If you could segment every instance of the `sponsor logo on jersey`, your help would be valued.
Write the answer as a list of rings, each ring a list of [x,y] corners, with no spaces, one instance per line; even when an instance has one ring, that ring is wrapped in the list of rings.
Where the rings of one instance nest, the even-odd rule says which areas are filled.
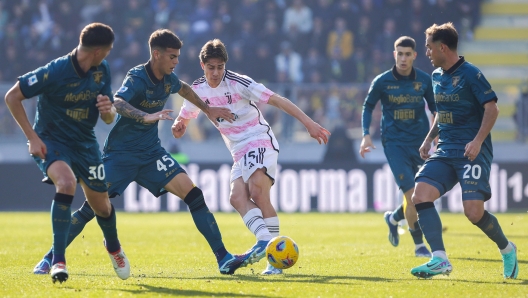
[[[48,79],[49,73],[48,71],[47,73],[45,73],[43,77],[43,81],[46,81]]]
[[[34,75],[30,76],[27,81],[28,82],[28,86],[31,86],[37,83],[38,81],[37,77],[34,73]]]

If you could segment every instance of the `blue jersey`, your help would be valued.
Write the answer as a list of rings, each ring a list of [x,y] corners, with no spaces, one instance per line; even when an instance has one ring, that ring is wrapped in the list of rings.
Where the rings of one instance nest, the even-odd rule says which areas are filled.
[[[181,88],[181,83],[177,76],[173,73],[164,76],[162,80],[158,80],[153,73],[149,63],[132,68],[129,72],[128,72],[120,89],[116,92],[115,97],[121,98],[137,109],[150,114],[161,111],[169,97],[173,93],[177,93]],[[149,151],[161,146],[158,134],[158,122],[154,123],[146,124],[131,118],[119,116],[116,123],[110,132],[105,142],[104,150],[106,154],[111,151],[135,151],[133,152]]]
[[[99,66],[90,68],[86,73],[81,68],[77,59],[77,48],[68,55],[58,58],[43,66],[18,78],[21,91],[25,98],[30,98],[38,95],[37,111],[35,118],[34,129],[41,139],[56,141],[71,147],[87,148],[98,144],[93,129],[97,122],[99,114],[99,110],[96,106],[98,94],[107,95],[113,101],[111,89],[111,77],[108,64],[105,60]]]
[[[461,57],[458,62],[448,70],[444,71],[440,68],[436,69],[432,74],[433,86],[438,113],[439,139],[438,148],[445,150],[448,149],[457,149],[464,150],[467,143],[471,142],[477,134],[481,126],[484,113],[484,104],[493,101],[497,101],[497,96],[484,76],[477,67],[466,61]],[[492,156],[492,149],[491,134],[489,134],[483,143],[481,153],[491,160]]]
[[[383,145],[395,144],[404,145],[412,145],[419,146],[425,138],[429,130],[429,121],[425,109],[425,102],[427,102],[428,107],[431,112],[435,112],[436,110],[430,76],[421,70],[413,68],[409,76],[403,76],[399,74],[395,67],[379,75],[373,80],[364,103],[362,117],[363,135],[369,134],[372,112],[378,101],[381,101],[382,116],[381,121],[381,133]]]

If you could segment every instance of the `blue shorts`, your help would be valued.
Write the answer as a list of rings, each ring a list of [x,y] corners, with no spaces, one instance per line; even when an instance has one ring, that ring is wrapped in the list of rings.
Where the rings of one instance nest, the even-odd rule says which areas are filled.
[[[486,201],[491,198],[491,190],[489,182],[491,166],[491,160],[486,159],[481,152],[474,161],[469,161],[468,158],[463,156],[465,150],[457,149],[439,149],[426,161],[416,177],[416,182],[425,182],[437,188],[441,196],[451,189],[459,182],[462,190],[462,200],[481,200]]]
[[[103,160],[107,175],[109,197],[112,198],[123,193],[130,183],[134,181],[148,190],[157,197],[158,197],[168,192],[164,188],[178,173],[187,173],[179,164],[165,149],[160,147],[147,153],[135,153],[112,151],[103,155]]]
[[[47,175],[47,170],[52,163],[59,160],[66,162],[70,167],[78,180],[82,179],[90,189],[99,192],[106,192],[107,188],[105,176],[105,169],[102,161],[98,143],[95,142],[93,146],[89,148],[84,148],[80,149],[67,146],[59,142],[48,140],[41,140],[45,143],[47,150],[46,158],[43,160],[37,156],[33,156],[34,159],[44,175],[43,182],[53,184],[53,182]]]
[[[419,153],[419,147],[399,145],[388,145],[383,147],[387,160],[395,179],[395,182],[404,193],[413,188],[415,183],[415,176],[418,171],[424,162]]]

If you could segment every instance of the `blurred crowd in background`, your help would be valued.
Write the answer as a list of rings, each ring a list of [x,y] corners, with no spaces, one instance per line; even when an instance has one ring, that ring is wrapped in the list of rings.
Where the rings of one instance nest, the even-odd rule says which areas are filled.
[[[17,77],[71,51],[78,43],[78,38],[81,28],[90,22],[101,22],[112,26],[116,36],[113,50],[108,57],[115,84],[119,85],[126,72],[134,66],[146,62],[149,56],[148,39],[151,32],[159,28],[168,28],[175,32],[184,42],[176,72],[180,79],[190,83],[204,74],[199,65],[198,54],[203,44],[210,39],[219,38],[225,43],[229,54],[228,69],[247,75],[269,87],[274,86],[291,98],[312,117],[330,129],[343,124],[351,128],[360,126],[361,105],[372,78],[393,66],[393,43],[400,35],[408,35],[416,39],[418,56],[415,66],[429,73],[434,69],[425,54],[425,29],[434,23],[454,22],[462,39],[471,39],[474,26],[479,23],[480,0],[216,0],[0,0],[0,82],[12,85]],[[277,123],[278,134],[288,139],[293,137],[292,120],[269,112],[268,119],[271,124]],[[19,129],[11,119],[6,119],[5,105],[0,105],[2,135]],[[209,137],[206,129],[190,137],[197,138]],[[317,89],[295,88],[303,85],[327,87]],[[14,128],[4,126],[9,121]]]

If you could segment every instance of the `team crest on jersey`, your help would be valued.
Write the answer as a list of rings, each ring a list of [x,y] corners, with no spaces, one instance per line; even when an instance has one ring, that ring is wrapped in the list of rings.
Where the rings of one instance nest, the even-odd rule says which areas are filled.
[[[455,76],[453,77],[452,78],[452,86],[455,87],[457,86],[460,80],[460,76]]]
[[[92,73],[93,78],[95,83],[98,84],[100,84],[102,80],[103,74],[103,72],[101,71],[96,71]]]
[[[231,104],[232,102],[232,96],[230,92],[226,92],[225,95],[227,99],[228,104]]]
[[[164,87],[165,93],[168,94],[170,93],[171,88],[171,84],[165,84]]]
[[[422,86],[422,82],[413,82],[413,87],[415,91],[420,91]]]

